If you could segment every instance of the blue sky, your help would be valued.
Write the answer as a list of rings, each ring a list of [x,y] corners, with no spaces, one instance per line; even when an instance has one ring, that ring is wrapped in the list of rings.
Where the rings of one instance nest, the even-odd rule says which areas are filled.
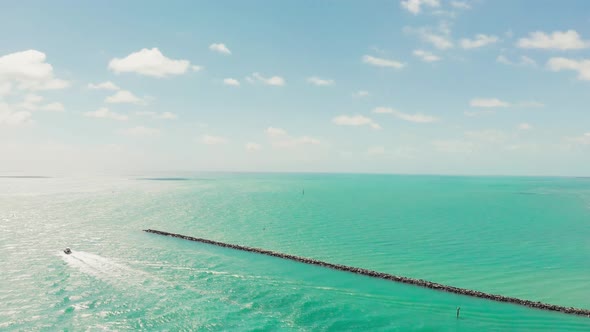
[[[117,173],[167,171],[294,171],[536,175],[590,175],[590,26],[590,4],[586,1],[397,0],[385,1],[307,1],[139,1],[82,3],[34,1],[4,2],[0,6],[0,172],[98,172]]]

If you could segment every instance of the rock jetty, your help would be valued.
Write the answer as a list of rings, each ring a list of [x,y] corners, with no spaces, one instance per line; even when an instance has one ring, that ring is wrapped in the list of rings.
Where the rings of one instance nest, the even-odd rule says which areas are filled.
[[[450,286],[424,280],[411,278],[384,273],[371,270],[326,262],[313,259],[256,248],[226,243],[200,238],[150,229],[146,229],[145,232],[166,236],[174,237],[186,240],[204,243],[221,247],[266,255],[295,261],[307,264],[315,265],[336,270],[349,272],[361,275],[427,288],[457,294],[519,305],[542,310],[561,312],[567,314],[590,317],[590,309],[585,309],[555,305],[510,297]]]

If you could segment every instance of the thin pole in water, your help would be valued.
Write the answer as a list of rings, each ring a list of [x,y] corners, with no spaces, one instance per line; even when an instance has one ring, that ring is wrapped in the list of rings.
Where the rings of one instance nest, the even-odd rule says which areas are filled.
[[[459,319],[460,313],[461,308],[459,307],[457,307],[456,316],[457,319]]]

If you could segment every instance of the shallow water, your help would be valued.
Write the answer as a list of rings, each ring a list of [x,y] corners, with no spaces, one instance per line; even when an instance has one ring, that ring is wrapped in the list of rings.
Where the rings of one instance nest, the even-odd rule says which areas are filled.
[[[590,181],[573,178],[454,177],[370,175],[332,175],[176,174],[156,177],[146,176],[119,178],[0,178],[0,330],[82,329],[101,330],[147,329],[258,330],[417,330],[421,331],[590,330],[590,319],[542,311],[423,289],[273,258],[144,233],[141,229],[150,228],[261,248],[499,294],[569,306],[590,308],[589,267],[587,253],[590,248]],[[59,250],[68,245],[75,252],[68,257]],[[461,306],[461,319],[455,319],[456,306]]]

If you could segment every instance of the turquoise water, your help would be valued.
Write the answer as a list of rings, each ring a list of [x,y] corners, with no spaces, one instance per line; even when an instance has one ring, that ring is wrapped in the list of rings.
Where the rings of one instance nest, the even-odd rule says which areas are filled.
[[[186,174],[177,179],[150,179],[140,176],[121,178],[0,178],[0,330],[260,330],[525,331],[590,331],[590,318],[541,311],[418,288],[274,258],[144,233],[142,229],[151,228],[262,248],[462,287],[561,305],[590,308],[590,179],[576,178],[449,177],[429,176],[285,174]],[[59,250],[69,245],[75,253],[68,257]],[[455,319],[456,306],[461,306],[461,319]]]

